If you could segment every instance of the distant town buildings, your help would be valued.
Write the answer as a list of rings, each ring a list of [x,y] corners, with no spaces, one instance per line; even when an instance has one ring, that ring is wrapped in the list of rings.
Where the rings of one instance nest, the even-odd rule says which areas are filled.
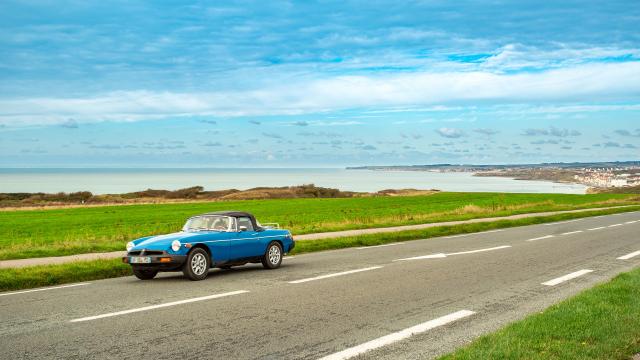
[[[623,168],[584,168],[578,170],[579,174],[574,175],[574,179],[578,182],[589,186],[598,187],[615,187],[636,186],[640,185],[640,167],[625,167]]]

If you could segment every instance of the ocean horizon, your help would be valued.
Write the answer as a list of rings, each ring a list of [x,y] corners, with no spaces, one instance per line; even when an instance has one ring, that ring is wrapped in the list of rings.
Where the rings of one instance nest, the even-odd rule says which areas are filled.
[[[470,172],[390,171],[356,170],[348,170],[344,168],[0,168],[0,193],[41,192],[47,193],[89,191],[95,194],[121,193],[139,191],[147,189],[160,189],[173,190],[194,186],[202,186],[208,191],[231,189],[244,190],[257,187],[277,187],[313,184],[317,186],[335,188],[345,191],[374,192],[386,189],[402,189],[409,188],[423,190],[435,189],[443,191],[477,192],[538,193],[552,193],[585,194],[587,187],[579,184],[569,184],[544,181],[515,180],[510,178],[494,177],[476,177]]]

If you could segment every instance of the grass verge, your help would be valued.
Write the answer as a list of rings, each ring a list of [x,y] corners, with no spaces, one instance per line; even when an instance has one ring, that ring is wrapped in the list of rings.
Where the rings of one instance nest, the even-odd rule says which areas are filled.
[[[82,261],[65,264],[39,266],[20,268],[0,269],[0,291],[7,291],[77,282],[126,276],[132,274],[131,267],[127,264],[122,263],[121,259],[110,259],[108,260]]]
[[[290,254],[297,254],[352,247],[380,245],[395,242],[423,239],[444,236],[485,231],[496,229],[545,223],[579,218],[640,210],[640,206],[602,210],[512,220],[502,220],[492,222],[435,227],[427,229],[365,235],[350,237],[320,240],[297,241],[295,250]],[[112,260],[98,260],[57,265],[37,266],[15,269],[0,269],[0,291],[6,291],[45,286],[130,275],[131,273],[129,265],[124,264],[118,259]]]
[[[308,233],[450,221],[505,216],[516,214],[640,204],[640,198],[636,195],[604,194],[582,195],[560,194],[448,193],[438,193],[430,195],[415,196],[320,199],[293,199],[261,200],[197,203],[114,206],[41,210],[0,211],[0,260],[67,255],[122,250],[128,241],[144,236],[169,233],[179,231],[187,218],[193,215],[216,210],[233,209],[245,210],[254,213],[261,222],[277,222],[297,235]]]
[[[622,359],[629,359],[635,354],[640,352],[640,289],[640,269],[619,275],[609,282],[585,291],[574,297],[552,306],[541,313],[529,316],[523,320],[511,324],[499,331],[479,338],[469,345],[440,358],[440,360],[481,359],[601,359],[605,360]]]

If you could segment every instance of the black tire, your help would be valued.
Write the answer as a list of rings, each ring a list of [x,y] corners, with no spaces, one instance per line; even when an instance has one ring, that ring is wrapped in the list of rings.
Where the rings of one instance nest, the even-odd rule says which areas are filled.
[[[189,279],[193,281],[204,280],[207,276],[210,268],[211,262],[210,256],[204,249],[200,248],[195,248],[190,251],[187,257],[185,264],[183,266],[183,274]]]
[[[263,267],[267,269],[274,269],[279,268],[282,262],[282,258],[283,254],[282,247],[279,242],[273,241],[268,245],[264,255],[263,254],[262,261]]]
[[[150,269],[146,269],[133,267],[132,269],[134,274],[138,279],[143,280],[150,280],[154,278],[157,274],[159,270]]]

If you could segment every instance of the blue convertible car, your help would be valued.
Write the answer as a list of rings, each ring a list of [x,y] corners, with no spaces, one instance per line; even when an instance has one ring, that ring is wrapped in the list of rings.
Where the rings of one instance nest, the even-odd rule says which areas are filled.
[[[190,280],[202,280],[206,277],[210,268],[215,267],[226,269],[248,263],[262,263],[265,268],[274,269],[280,266],[283,254],[291,251],[295,247],[295,243],[289,231],[259,224],[251,213],[234,211],[227,211],[202,214],[189,218],[180,232],[164,235],[145,237],[127,243],[127,256],[123,258],[123,262],[130,264],[136,277],[143,280],[153,279],[159,271],[182,271]]]

